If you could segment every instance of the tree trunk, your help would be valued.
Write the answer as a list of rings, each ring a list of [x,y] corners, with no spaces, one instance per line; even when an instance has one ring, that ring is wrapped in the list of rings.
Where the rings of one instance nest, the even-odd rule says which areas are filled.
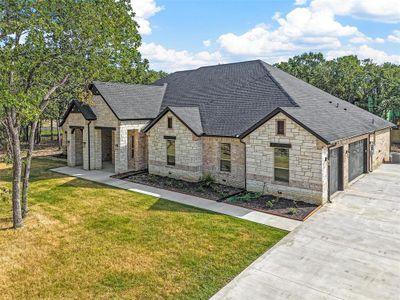
[[[53,119],[50,119],[51,134],[51,136],[50,140],[53,141]]]
[[[62,141],[61,137],[60,124],[59,119],[56,120],[57,132],[57,137],[58,149],[61,150],[62,148]]]
[[[21,209],[20,196],[21,172],[22,168],[21,157],[20,141],[19,132],[19,125],[16,120],[15,113],[8,113],[6,124],[7,122],[8,130],[7,132],[10,134],[13,162],[13,173],[12,196],[13,220],[13,228],[15,229],[19,228],[23,226],[22,212]]]
[[[25,218],[28,212],[28,191],[30,174],[32,157],[33,155],[35,134],[37,126],[38,121],[33,121],[31,127],[31,131],[29,136],[28,145],[28,150],[27,155],[25,161],[24,176],[23,180],[22,199],[22,217]]]

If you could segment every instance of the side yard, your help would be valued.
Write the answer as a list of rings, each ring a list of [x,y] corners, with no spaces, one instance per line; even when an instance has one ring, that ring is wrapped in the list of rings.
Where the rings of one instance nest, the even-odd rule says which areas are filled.
[[[30,212],[24,228],[16,231],[7,229],[11,226],[10,202],[0,201],[0,294],[5,298],[53,299],[70,298],[87,298],[208,299],[259,256],[286,235],[285,231],[210,212],[145,195],[130,192],[50,172],[48,169],[60,166],[59,162],[37,159],[34,163],[32,174]],[[10,166],[0,163],[0,187],[10,187]]]

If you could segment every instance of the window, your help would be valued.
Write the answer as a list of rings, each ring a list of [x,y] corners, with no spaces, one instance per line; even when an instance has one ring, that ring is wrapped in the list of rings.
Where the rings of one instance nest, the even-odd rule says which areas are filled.
[[[172,117],[168,117],[167,121],[168,120],[167,124],[168,122],[168,129],[172,129],[173,128],[173,124],[172,121],[173,121]]]
[[[135,139],[133,133],[131,136],[131,158],[134,158],[134,147]]]
[[[274,148],[274,178],[276,181],[289,182],[289,149],[283,148]]]
[[[167,164],[170,165],[175,165],[175,140],[167,140]]]
[[[276,134],[279,135],[285,135],[285,121],[283,120],[277,120],[276,125]]]
[[[231,144],[227,143],[221,143],[220,148],[220,171],[230,172],[231,170]]]

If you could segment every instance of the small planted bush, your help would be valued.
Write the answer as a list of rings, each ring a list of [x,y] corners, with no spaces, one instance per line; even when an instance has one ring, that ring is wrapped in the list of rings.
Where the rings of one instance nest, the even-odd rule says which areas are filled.
[[[295,207],[291,207],[288,209],[288,213],[291,215],[295,215],[296,214],[298,209]]]
[[[274,204],[273,205],[273,201],[270,200],[266,202],[266,206],[268,209],[272,209]]]
[[[211,174],[207,173],[209,174],[204,175],[201,179],[200,181],[202,185],[207,186],[205,187],[210,187],[212,185],[216,183],[216,181],[214,177]]]

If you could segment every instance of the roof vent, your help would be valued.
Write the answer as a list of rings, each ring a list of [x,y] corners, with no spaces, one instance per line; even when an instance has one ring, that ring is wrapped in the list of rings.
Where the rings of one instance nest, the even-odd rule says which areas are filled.
[[[372,118],[372,124],[376,123],[375,122],[374,118],[373,120]]]
[[[347,111],[347,108],[344,108],[345,111]]]
[[[339,103],[336,103],[336,107],[338,108],[339,107]]]
[[[332,103],[332,101],[329,101],[329,103]]]

